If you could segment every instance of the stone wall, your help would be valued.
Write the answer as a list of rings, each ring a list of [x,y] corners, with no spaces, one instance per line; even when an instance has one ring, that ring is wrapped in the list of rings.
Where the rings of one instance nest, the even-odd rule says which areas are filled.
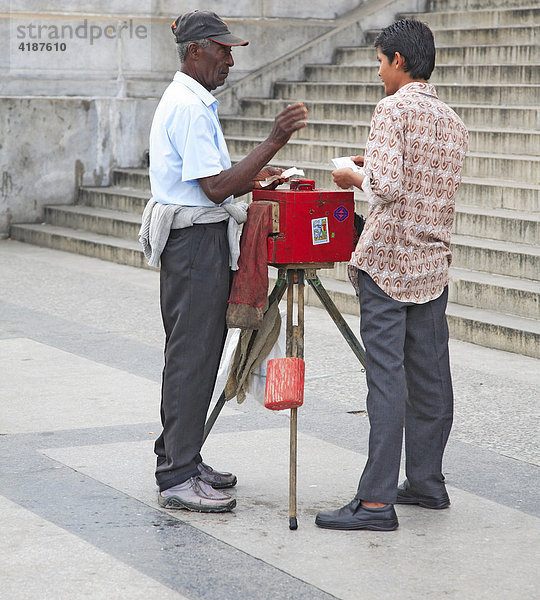
[[[313,18],[331,19],[348,11],[360,4],[362,0],[334,0],[330,3],[319,0],[292,2],[288,0],[226,0],[76,0],[61,2],[61,12],[104,14],[137,14],[178,15],[191,10],[211,10],[226,16],[248,18],[252,17],[279,18],[287,17],[296,19]],[[46,12],[59,12],[59,2],[54,0],[3,0],[0,8],[15,11],[27,11],[36,14]]]
[[[150,122],[155,108],[155,99],[77,98],[22,98],[0,98],[2,140],[0,144],[0,232],[7,235],[11,223],[40,221],[44,205],[73,203],[79,185],[107,185],[110,168],[114,166],[131,166],[141,164],[147,143]]]
[[[348,0],[336,1],[330,13],[321,1],[289,3],[277,0],[228,2],[218,1],[202,3],[198,0],[171,1],[159,0],[136,2],[132,0],[66,2],[59,10],[57,2],[32,0],[11,0],[6,11],[0,11],[0,36],[9,43],[9,51],[0,54],[0,70],[3,80],[3,95],[95,95],[96,89],[100,95],[146,96],[159,94],[177,67],[177,59],[170,26],[173,19],[181,13],[194,8],[212,8],[226,19],[231,29],[251,42],[248,53],[242,49],[235,50],[236,67],[231,73],[231,82],[238,79],[272,59],[285,55],[294,49],[328,31],[337,15],[361,3]]]

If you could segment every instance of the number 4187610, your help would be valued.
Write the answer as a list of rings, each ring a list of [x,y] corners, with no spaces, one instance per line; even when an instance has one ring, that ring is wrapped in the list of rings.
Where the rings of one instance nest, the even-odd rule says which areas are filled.
[[[67,47],[65,42],[26,42],[27,43],[22,42],[18,47],[19,50],[32,52],[41,51],[51,52],[52,51],[65,51]]]

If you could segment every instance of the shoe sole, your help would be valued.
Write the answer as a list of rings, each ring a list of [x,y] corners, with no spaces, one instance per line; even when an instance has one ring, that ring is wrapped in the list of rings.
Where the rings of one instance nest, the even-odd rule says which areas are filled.
[[[228,512],[235,508],[236,504],[236,499],[233,499],[225,505],[217,506],[203,506],[196,504],[185,503],[176,497],[164,498],[158,497],[158,505],[163,508],[177,510],[186,510],[194,512],[211,513],[217,513]]]
[[[215,489],[227,489],[236,486],[237,482],[236,476],[233,482],[229,484],[211,483],[206,481],[209,485],[210,485]],[[204,482],[205,480],[201,477],[201,478]]]
[[[382,521],[371,521],[353,526],[343,526],[343,524],[335,522],[321,522],[316,519],[315,521],[316,525],[322,528],[337,530],[361,530],[384,531],[392,531],[398,528],[398,521],[390,521],[386,520]]]
[[[421,507],[431,509],[438,510],[447,508],[451,505],[449,500],[443,500],[437,501],[428,499],[410,498],[402,498],[398,497],[395,504],[408,505],[417,505]]]

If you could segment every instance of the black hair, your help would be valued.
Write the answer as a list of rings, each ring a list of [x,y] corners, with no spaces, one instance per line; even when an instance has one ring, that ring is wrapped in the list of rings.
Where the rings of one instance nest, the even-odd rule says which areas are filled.
[[[392,62],[397,51],[405,58],[405,71],[410,72],[412,79],[429,79],[435,65],[435,45],[432,31],[425,23],[412,19],[402,19],[383,29],[377,36],[374,43],[374,47],[380,47],[382,53]]]

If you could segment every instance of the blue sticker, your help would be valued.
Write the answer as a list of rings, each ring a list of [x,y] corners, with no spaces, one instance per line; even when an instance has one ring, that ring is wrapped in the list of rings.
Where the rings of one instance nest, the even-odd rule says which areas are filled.
[[[347,219],[348,215],[349,217],[349,212],[344,206],[340,206],[333,213],[336,220],[340,222],[342,222]]]

